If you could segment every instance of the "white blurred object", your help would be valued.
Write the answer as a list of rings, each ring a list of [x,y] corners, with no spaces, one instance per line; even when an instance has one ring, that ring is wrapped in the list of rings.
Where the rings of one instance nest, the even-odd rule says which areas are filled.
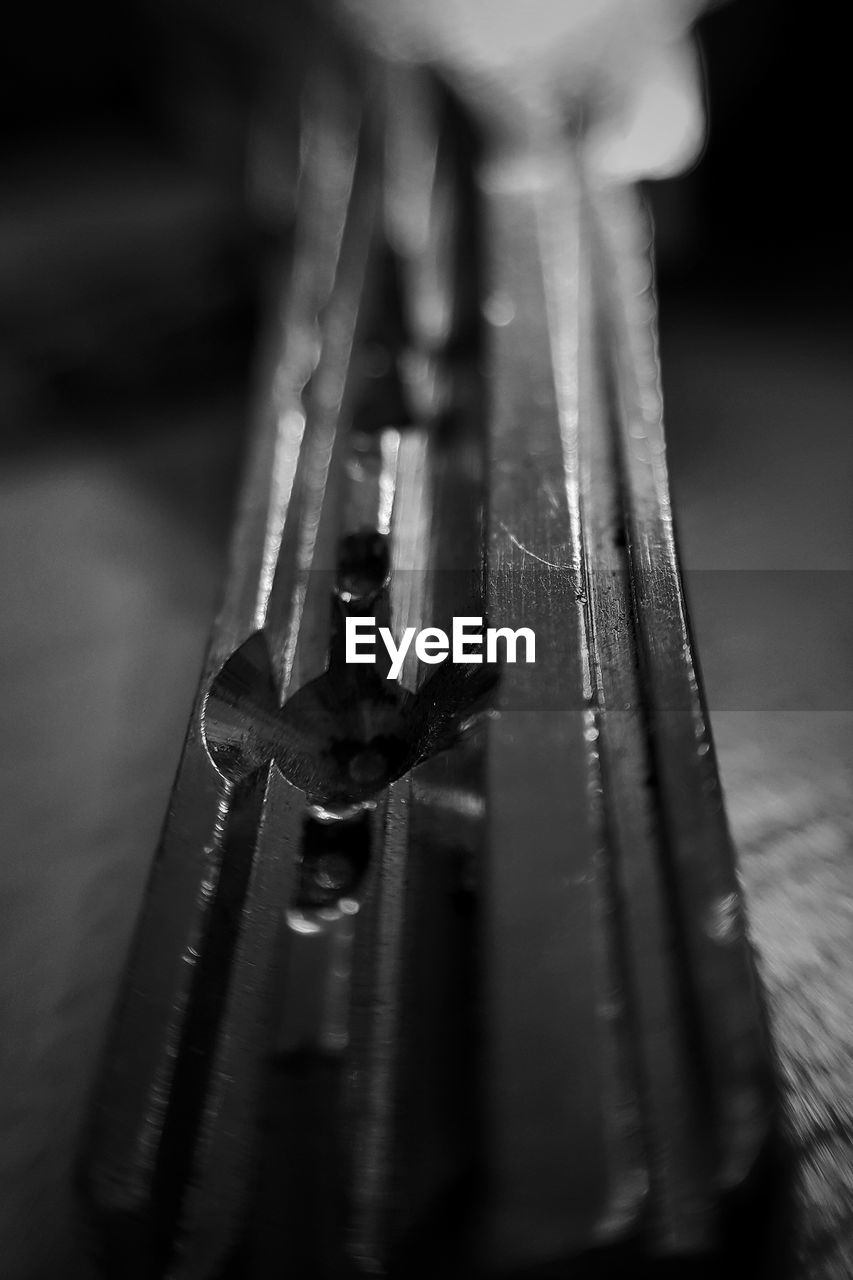
[[[705,144],[706,124],[699,61],[690,37],[647,49],[647,62],[624,88],[624,97],[619,108],[589,129],[586,148],[589,168],[605,179],[619,181],[671,177],[688,169],[699,159]]]
[[[705,142],[705,120],[698,59],[689,34],[689,24],[703,6],[702,0],[404,0],[342,0],[363,37],[388,58],[437,66],[453,82],[502,148],[548,147],[567,126],[583,130],[589,166],[601,179],[619,181],[676,175],[697,161]]]

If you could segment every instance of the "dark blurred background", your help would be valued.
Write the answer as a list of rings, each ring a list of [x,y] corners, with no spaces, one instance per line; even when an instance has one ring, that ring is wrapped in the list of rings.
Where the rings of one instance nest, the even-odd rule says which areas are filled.
[[[35,1],[15,12],[0,53],[5,198],[0,211],[0,642],[3,716],[0,941],[3,1031],[0,1100],[0,1274],[13,1280],[89,1274],[74,1245],[68,1171],[92,1069],[168,794],[219,585],[244,432],[251,359],[263,309],[285,257],[293,194],[294,99],[301,20],[284,0],[179,0],[46,6]],[[802,1275],[839,1278],[853,1271],[853,1034],[850,1029],[853,923],[850,638],[853,278],[848,187],[850,53],[835,5],[743,0],[710,12],[700,23],[711,123],[709,148],[694,173],[649,192],[657,216],[663,357],[672,471],[684,559],[727,795],[782,1058],[798,1165]]]

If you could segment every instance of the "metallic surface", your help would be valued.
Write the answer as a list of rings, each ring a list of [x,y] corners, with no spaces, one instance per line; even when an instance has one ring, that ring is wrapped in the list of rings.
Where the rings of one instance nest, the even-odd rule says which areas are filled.
[[[293,1274],[508,1275],[731,1248],[726,1197],[742,1197],[771,1136],[773,1108],[767,1045],[681,591],[667,493],[649,270],[637,212],[623,191],[590,191],[573,145],[488,151],[476,168],[447,123],[453,113],[427,78],[391,71],[383,174],[354,97],[324,81],[309,109],[292,271],[246,479],[223,608],[217,619],[100,1089],[85,1165],[109,1274],[192,1276]],[[348,613],[370,614],[400,630],[486,612],[491,624],[536,629],[536,665],[420,671],[410,659],[397,685],[341,661],[341,625]]]
[[[637,1102],[626,1068],[628,1040],[624,994],[612,971],[609,893],[602,856],[595,732],[584,612],[584,562],[579,519],[578,447],[581,343],[590,325],[590,286],[581,247],[580,188],[577,172],[569,154],[491,164],[482,180],[489,252],[487,288],[508,321],[490,329],[490,439],[488,572],[490,621],[499,626],[530,625],[538,636],[536,665],[507,667],[501,682],[498,718],[488,726],[488,861],[485,876],[486,1067],[494,1181],[491,1245],[495,1257],[518,1263],[572,1255],[635,1230],[647,1183],[637,1139]]]
[[[266,1018],[265,994],[278,948],[279,923],[298,846],[303,801],[269,762],[238,779],[219,775],[201,737],[209,683],[228,657],[262,627],[272,662],[271,679],[286,690],[295,663],[303,672],[317,656],[294,650],[299,623],[314,622],[314,638],[328,628],[328,603],[310,598],[311,569],[328,554],[329,471],[371,236],[370,183],[356,175],[359,125],[353,102],[328,83],[314,88],[324,106],[310,108],[302,198],[292,273],[269,390],[264,396],[223,605],[216,622],[148,896],[149,925],[140,927],[112,1040],[90,1144],[90,1193],[104,1221],[108,1255],[115,1249],[114,1266],[133,1266],[143,1274],[160,1274],[170,1263],[177,1229],[186,1242],[186,1274],[206,1274],[225,1249],[248,1190],[243,1136]],[[277,553],[286,532],[298,551],[282,561]],[[251,917],[252,929],[240,929],[240,920]]]
[[[648,231],[643,235],[644,218],[631,204],[631,196],[620,192],[593,206],[602,235],[602,274],[612,286],[605,292],[603,330],[608,348],[614,355],[614,392],[618,455],[640,670],[644,680],[653,759],[678,918],[677,935],[685,954],[689,1006],[696,1011],[704,1075],[714,1127],[714,1182],[723,1191],[739,1186],[750,1173],[770,1133],[773,1106],[766,1036],[742,911],[742,901],[681,586],[668,488],[656,342],[656,322]]]

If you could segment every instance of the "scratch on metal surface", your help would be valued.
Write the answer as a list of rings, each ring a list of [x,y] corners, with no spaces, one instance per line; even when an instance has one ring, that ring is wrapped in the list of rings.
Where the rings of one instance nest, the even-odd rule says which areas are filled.
[[[586,597],[583,587],[579,585],[577,576],[568,565],[553,562],[538,555],[523,544],[511,531],[503,521],[498,521],[498,525],[514,545],[526,555],[547,567],[554,569],[566,574],[576,598],[581,603],[585,602]]]
[[[521,543],[503,521],[498,521],[499,526],[507,535],[512,543],[526,555],[548,567],[558,570],[566,570],[566,566],[552,562],[538,555]]]

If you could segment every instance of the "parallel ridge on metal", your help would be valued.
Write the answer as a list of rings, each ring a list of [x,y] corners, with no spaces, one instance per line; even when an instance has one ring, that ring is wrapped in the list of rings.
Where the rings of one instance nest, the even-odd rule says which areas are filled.
[[[502,158],[486,169],[481,183],[488,265],[487,316],[493,325],[489,350],[488,605],[491,625],[533,625],[537,635],[537,666],[503,670],[499,719],[489,727],[487,757],[488,854],[484,871],[489,1246],[495,1266],[519,1269],[632,1237],[649,1252],[697,1253],[719,1242],[720,1193],[741,1186],[766,1145],[773,1110],[765,1031],[705,714],[697,680],[675,553],[664,456],[650,267],[637,240],[642,223],[629,194],[588,201],[570,154]]]
[[[434,1218],[455,1185],[469,1152],[471,992],[464,987],[470,950],[470,923],[456,915],[453,888],[460,877],[460,846],[476,842],[476,815],[459,820],[446,812],[455,751],[419,766],[389,788],[371,889],[362,914],[353,980],[351,1086],[346,1095],[351,1137],[351,1212],[346,1251],[367,1272],[407,1274],[424,1265],[424,1243],[439,1237],[438,1253],[448,1245]],[[456,398],[457,371],[447,357],[459,320],[459,279],[456,274],[461,196],[452,176],[446,138],[438,130],[429,78],[390,69],[388,91],[395,107],[387,122],[386,225],[400,274],[405,348],[399,354],[403,387],[415,427],[401,432],[392,523],[391,628],[398,637],[406,626],[450,625],[450,612],[480,613],[480,474],[471,474],[471,418],[458,430],[447,430],[444,416]],[[410,690],[419,689],[425,674],[411,651],[400,680]]]
[[[711,1179],[710,1130],[689,1029],[690,999],[684,985],[684,957],[677,944],[664,863],[664,836],[649,736],[649,706],[640,669],[624,514],[625,492],[607,376],[609,351],[594,314],[587,325],[583,342],[591,357],[581,362],[585,376],[579,405],[580,500],[589,636],[603,786],[606,835],[612,861],[623,964],[631,1003],[643,1121],[643,1142],[650,1168],[650,1201],[646,1218],[650,1250],[683,1254],[705,1251],[713,1242],[715,1195]],[[582,218],[581,230],[589,257],[591,236],[587,220]],[[667,623],[679,626],[678,616]]]
[[[465,888],[482,840],[481,747],[470,739],[419,765],[389,788],[371,887],[360,919],[353,979],[354,1004],[347,1098],[351,1160],[347,1252],[367,1273],[430,1274],[431,1257],[440,1273],[461,1256],[448,1208],[471,1167],[475,1124],[474,1087],[473,933]],[[452,347],[464,318],[458,273],[460,192],[453,175],[452,144],[437,126],[434,90],[425,76],[391,69],[385,221],[398,266],[407,346],[400,354],[403,386],[415,426],[400,433],[392,532],[391,596],[393,629],[398,637],[405,626],[449,626],[452,614],[481,614],[482,499],[481,424],[473,411],[470,362],[454,359]],[[420,688],[429,669],[407,661],[401,681],[410,689]]]
[[[214,630],[108,1051],[84,1167],[87,1188],[117,1266],[132,1263],[138,1274],[162,1275],[179,1236],[184,1244],[171,1265],[190,1275],[207,1275],[233,1236],[247,1190],[244,1149],[281,908],[288,902],[301,825],[302,799],[270,764],[246,779],[225,779],[216,772],[201,739],[201,721],[208,684],[225,659],[250,635],[263,626],[282,699],[292,674],[296,635],[312,614],[317,634],[328,633],[328,598],[305,601],[315,559],[327,560],[332,524],[326,499],[335,465],[337,430],[371,240],[374,181],[361,159],[359,112],[337,86],[325,81],[310,104],[294,261],[271,376],[257,425],[223,606]]]
[[[673,912],[673,943],[683,982],[683,1015],[692,1038],[700,1104],[706,1117],[707,1171],[715,1193],[741,1188],[765,1149],[773,1127],[774,1095],[765,1022],[744,921],[743,904],[684,600],[675,543],[666,465],[649,223],[635,193],[626,189],[592,193],[588,209],[601,305],[598,320],[603,347],[608,355],[615,434],[613,449],[618,466],[630,573],[630,598],[648,726],[652,771],[659,806],[664,872]],[[626,691],[611,689],[605,696],[614,708]]]
[[[491,626],[532,626],[536,632],[536,664],[503,668],[498,716],[487,728],[487,852],[483,873],[484,1088],[487,1185],[483,1248],[486,1270],[515,1274],[627,1239],[637,1232],[647,1186],[625,993],[617,967],[612,881],[604,850],[600,771],[585,613],[585,577],[580,509],[579,418],[586,353],[583,343],[592,315],[587,259],[581,250],[581,192],[570,154],[562,147],[546,154],[498,159],[481,176],[487,280],[489,398],[487,590]]]
[[[359,924],[354,968],[353,1051],[355,1078],[348,1102],[352,1131],[351,1217],[349,1229],[349,1248],[361,1263],[375,1268],[384,1261],[389,1187],[396,1172],[395,1096],[397,1091],[403,996],[402,959],[405,931],[410,924],[406,888],[409,875],[409,808],[410,778],[406,776],[390,785],[384,804],[384,827],[373,851],[371,887]],[[393,633],[398,637],[407,626],[425,626],[425,572],[414,563],[423,542],[428,513],[425,467],[426,441],[422,434],[409,433],[400,438],[391,533],[391,608]]]
[[[371,1273],[413,1274],[426,1248],[434,1249],[443,1266],[457,1245],[446,1230],[447,1203],[472,1164],[472,1071],[474,1063],[473,942],[470,913],[459,909],[465,880],[482,838],[481,746],[473,741],[452,746],[391,785],[383,802],[383,824],[373,851],[374,867],[359,919],[353,975],[352,1039],[348,1065],[349,1216],[345,1247],[358,1266]],[[395,635],[407,626],[422,627],[447,603],[441,596],[457,587],[457,575],[432,574],[431,567],[447,550],[429,515],[442,506],[435,486],[447,483],[435,438],[411,428],[400,437],[392,534],[391,604]],[[479,512],[469,506],[470,543],[479,546]],[[482,607],[475,594],[465,605],[472,613]],[[424,673],[403,671],[414,687]]]

